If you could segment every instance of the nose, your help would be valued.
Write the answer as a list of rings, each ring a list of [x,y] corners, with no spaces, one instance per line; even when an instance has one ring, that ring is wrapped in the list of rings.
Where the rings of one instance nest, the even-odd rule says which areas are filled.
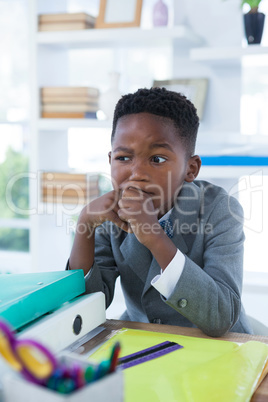
[[[149,179],[148,169],[146,168],[145,164],[141,161],[136,161],[132,163],[132,164],[129,177],[129,180],[134,181],[148,181]]]

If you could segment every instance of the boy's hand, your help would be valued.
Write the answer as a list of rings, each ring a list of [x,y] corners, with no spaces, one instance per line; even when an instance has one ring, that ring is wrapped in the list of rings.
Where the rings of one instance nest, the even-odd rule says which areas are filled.
[[[155,234],[159,235],[162,231],[161,227],[158,222],[158,211],[154,207],[152,195],[136,187],[129,186],[122,191],[121,199],[118,201],[119,209],[117,213],[120,219],[127,222],[132,231],[140,242],[148,247]]]
[[[124,221],[128,222],[132,231],[140,242],[149,249],[163,270],[167,267],[170,262],[174,257],[177,251],[176,247],[168,236],[166,235],[158,221],[158,216],[159,210],[154,208],[153,199],[154,195],[140,189],[129,183],[127,187],[122,192],[121,198],[118,203],[120,209],[117,212],[120,219]]]
[[[87,224],[89,228],[93,229],[100,225],[106,221],[110,221],[114,223],[125,231],[129,231],[129,224],[126,222],[120,219],[117,212],[119,208],[118,205],[119,193],[115,191],[110,191],[102,196],[95,199],[83,208],[79,221],[80,225],[82,223]]]
[[[77,224],[75,237],[69,261],[69,269],[83,269],[85,276],[93,265],[94,261],[95,235],[94,235],[96,227],[107,221],[113,222],[125,231],[129,231],[129,224],[121,220],[118,215],[118,203],[119,195],[117,191],[112,191],[94,200],[83,208],[82,210]]]

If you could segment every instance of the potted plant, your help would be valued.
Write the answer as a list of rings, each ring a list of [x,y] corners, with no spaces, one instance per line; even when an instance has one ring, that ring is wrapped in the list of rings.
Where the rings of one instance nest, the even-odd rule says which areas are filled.
[[[261,12],[258,11],[258,7],[262,0],[241,0],[241,6],[242,8],[245,4],[249,5],[250,9],[244,16],[244,20],[245,32],[248,44],[260,44],[261,42],[263,31],[265,19],[265,15]]]

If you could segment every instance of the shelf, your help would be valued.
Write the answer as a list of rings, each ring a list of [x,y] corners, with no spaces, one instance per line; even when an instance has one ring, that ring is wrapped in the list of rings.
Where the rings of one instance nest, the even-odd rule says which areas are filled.
[[[197,46],[202,44],[201,38],[193,33],[190,29],[184,26],[177,26],[172,28],[162,27],[152,29],[130,28],[106,29],[94,29],[74,31],[40,32],[37,33],[37,44],[42,45],[72,47],[81,48],[90,46],[92,48],[97,47],[116,46],[136,46],[140,47],[147,46],[165,46],[174,40],[179,41],[182,46]]]
[[[239,177],[251,175],[258,175],[262,176],[263,175],[268,176],[268,166],[214,166],[202,165],[197,180],[227,179],[238,179]]]
[[[54,119],[46,118],[41,118],[38,122],[38,127],[40,130],[55,131],[62,130],[66,130],[73,127],[90,128],[111,128],[112,126],[112,122],[108,120],[86,119],[60,119],[52,118]]]
[[[8,120],[0,120],[0,125],[28,125],[29,123],[29,121],[27,120],[10,121]]]
[[[190,56],[191,60],[196,61],[204,62],[204,61],[217,63],[217,62],[221,64],[225,63],[240,62],[242,58],[246,56],[263,55],[268,55],[268,47],[257,45],[251,45],[246,47],[220,47],[216,48],[212,47],[204,47],[194,48],[190,50]]]

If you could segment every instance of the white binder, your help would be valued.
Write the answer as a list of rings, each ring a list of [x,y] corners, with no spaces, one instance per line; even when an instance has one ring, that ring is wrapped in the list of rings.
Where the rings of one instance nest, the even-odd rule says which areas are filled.
[[[101,291],[87,295],[83,295],[63,304],[62,306],[51,313],[33,322],[19,333],[16,335],[20,338],[30,338],[39,341],[55,353],[58,353],[83,337],[106,320],[105,303],[105,296]]]

